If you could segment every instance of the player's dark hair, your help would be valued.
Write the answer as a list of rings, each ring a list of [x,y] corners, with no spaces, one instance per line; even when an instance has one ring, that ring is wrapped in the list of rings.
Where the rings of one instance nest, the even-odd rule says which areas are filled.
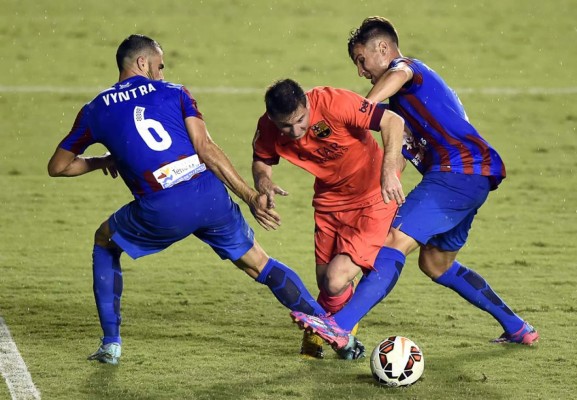
[[[156,52],[162,49],[159,43],[147,36],[139,34],[133,34],[123,40],[123,41],[118,48],[116,55],[116,60],[119,71],[123,71],[126,60],[130,60],[141,53],[152,52]]]
[[[365,18],[360,27],[351,31],[348,42],[348,51],[350,58],[354,60],[353,49],[356,44],[364,45],[370,40],[376,37],[383,36],[388,36],[398,47],[399,41],[397,31],[391,22],[387,18],[376,16]]]
[[[301,106],[306,106],[306,97],[304,92],[298,83],[290,79],[283,79],[275,82],[269,86],[265,94],[265,99],[266,111],[268,115],[274,118],[276,117],[289,115],[293,113]]]

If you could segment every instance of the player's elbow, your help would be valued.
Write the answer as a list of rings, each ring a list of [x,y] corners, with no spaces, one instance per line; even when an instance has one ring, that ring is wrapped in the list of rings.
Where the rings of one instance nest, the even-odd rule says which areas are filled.
[[[68,163],[63,162],[56,157],[52,157],[47,166],[48,175],[51,177],[58,177],[65,176],[65,172],[68,166]]]
[[[47,169],[49,176],[54,177],[71,176],[71,168],[76,159],[76,154],[70,151],[66,150],[62,148],[57,148],[55,152],[48,163]]]
[[[47,167],[48,175],[51,177],[58,177],[62,175],[62,171],[58,166],[53,163],[50,162]]]

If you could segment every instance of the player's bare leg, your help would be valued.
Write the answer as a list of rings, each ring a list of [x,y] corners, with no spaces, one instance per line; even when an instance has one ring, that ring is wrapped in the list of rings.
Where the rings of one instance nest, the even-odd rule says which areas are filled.
[[[329,264],[320,264],[316,265],[317,283],[320,291],[317,301],[329,314],[333,314],[337,312],[349,301],[353,294],[357,275],[361,272],[361,268],[355,264],[347,254],[339,254],[333,258]],[[318,334],[305,330],[303,335],[300,354],[305,358],[313,358],[320,359],[324,358],[323,340]],[[351,332],[355,336],[358,329],[358,323]]]

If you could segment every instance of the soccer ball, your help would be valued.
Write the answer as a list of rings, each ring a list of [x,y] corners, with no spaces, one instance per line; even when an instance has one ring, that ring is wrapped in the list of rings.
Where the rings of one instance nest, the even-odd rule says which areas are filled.
[[[414,383],[422,376],[424,369],[424,357],[419,347],[411,340],[405,337],[399,336],[391,336],[380,343],[376,346],[371,355],[370,362],[371,369],[374,379],[380,384],[393,387],[410,385]]]

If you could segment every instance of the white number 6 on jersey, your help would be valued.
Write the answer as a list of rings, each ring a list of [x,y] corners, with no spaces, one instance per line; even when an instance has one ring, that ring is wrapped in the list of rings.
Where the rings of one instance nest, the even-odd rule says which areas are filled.
[[[172,145],[172,140],[169,134],[158,120],[150,119],[145,119],[144,114],[145,108],[137,106],[134,109],[134,121],[139,134],[150,149],[157,151],[162,151],[167,149]],[[154,137],[150,131],[152,128],[161,140],[159,141]]]

